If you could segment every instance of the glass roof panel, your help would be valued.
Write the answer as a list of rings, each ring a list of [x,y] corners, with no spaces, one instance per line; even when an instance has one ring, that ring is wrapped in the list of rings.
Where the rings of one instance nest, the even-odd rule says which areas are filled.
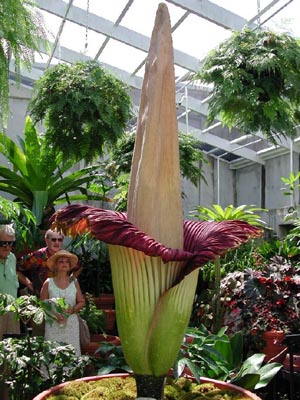
[[[242,27],[245,21],[252,20],[276,30],[286,30],[300,38],[300,24],[296,23],[300,12],[300,0],[193,0],[167,0],[162,2],[167,4],[173,29],[173,41],[175,52],[175,61],[182,66],[174,65],[178,88],[178,116],[182,129],[195,129],[203,141],[203,145],[210,154],[221,157],[229,162],[245,156],[245,147],[248,152],[246,159],[257,162],[256,156],[271,145],[256,132],[257,137],[252,136],[246,140],[241,138],[242,134],[234,129],[230,132],[222,128],[219,122],[207,128],[206,123],[207,103],[201,100],[209,95],[208,87],[188,83],[188,72],[197,69],[200,62],[211,49],[230,36],[231,32],[230,27]],[[161,0],[36,0],[45,18],[45,22],[51,33],[50,40],[54,43],[57,39],[57,49],[51,60],[51,65],[61,62],[73,62],[79,59],[96,58],[104,64],[125,71],[116,71],[138,91],[144,71],[144,64],[157,8]],[[48,57],[36,57],[36,68],[48,67]],[[86,28],[91,23],[98,32]],[[137,109],[139,100],[137,94],[135,106]],[[258,19],[257,13],[264,11]],[[283,144],[287,150],[290,144]],[[226,15],[228,11],[236,15]],[[65,15],[67,20],[62,23]],[[266,6],[270,9],[265,12]],[[222,24],[228,27],[223,29]],[[300,145],[297,151],[300,153]]]
[[[161,0],[157,0],[145,1],[135,0],[126,14],[121,24],[142,34],[150,37],[152,32],[153,27],[156,13],[159,3],[167,3]],[[170,14],[171,26],[173,26],[184,13],[185,11],[181,8],[173,5],[167,2],[169,12]]]
[[[144,52],[128,45],[119,42],[113,39],[110,39],[107,45],[101,54],[98,60],[101,62],[109,64],[129,72],[133,72],[142,61],[146,58],[147,54]]]
[[[129,0],[100,0],[102,1],[96,0],[74,0],[73,3],[74,6],[81,8],[86,11],[88,6],[89,8],[89,12],[94,14],[99,15],[104,18],[115,22],[121,13],[128,1]],[[69,0],[63,0],[67,2]],[[89,6],[88,5],[89,2]]]
[[[175,48],[184,52],[192,55],[197,58],[202,59],[209,51],[231,35],[231,31],[210,22],[191,13],[182,24],[172,33],[174,48]]]
[[[216,4],[230,11],[247,19],[251,19],[256,13],[257,15],[257,5],[259,1],[255,0],[249,0],[241,2],[240,0],[210,0],[211,2]]]

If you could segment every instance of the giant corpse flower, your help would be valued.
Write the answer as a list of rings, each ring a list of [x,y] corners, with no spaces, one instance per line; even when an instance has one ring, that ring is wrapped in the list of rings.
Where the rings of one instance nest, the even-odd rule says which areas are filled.
[[[71,236],[88,232],[94,237],[109,244],[109,249],[116,306],[117,324],[124,354],[136,377],[139,397],[161,398],[164,377],[176,359],[190,316],[194,298],[199,268],[204,264],[252,237],[261,234],[257,228],[241,221],[206,222],[182,221],[181,184],[179,165],[178,134],[175,101],[175,83],[170,22],[167,6],[161,3],[158,8],[149,51],[142,90],[135,147],[132,165],[127,214],[95,208],[84,205],[72,205],[58,211],[54,218],[54,225]]]

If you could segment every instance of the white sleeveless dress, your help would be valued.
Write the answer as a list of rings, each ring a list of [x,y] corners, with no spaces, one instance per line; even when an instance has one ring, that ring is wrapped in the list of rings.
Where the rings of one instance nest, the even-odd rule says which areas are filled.
[[[45,325],[45,338],[48,340],[60,341],[68,344],[72,344],[75,349],[77,357],[81,355],[80,345],[79,324],[77,314],[72,314],[67,318],[67,322],[64,324],[59,324],[55,319],[51,325],[48,321]],[[53,278],[49,278],[49,285],[48,290],[49,294],[49,298],[64,298],[66,303],[71,307],[74,307],[76,304],[76,294],[77,290],[75,285],[75,281],[71,281],[68,287],[64,289],[62,289],[56,286],[53,280]]]

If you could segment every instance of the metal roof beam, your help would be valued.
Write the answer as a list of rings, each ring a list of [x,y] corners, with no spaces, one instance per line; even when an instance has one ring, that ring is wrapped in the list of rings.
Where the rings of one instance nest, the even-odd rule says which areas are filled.
[[[230,11],[211,2],[207,0],[166,0],[170,3],[189,11],[189,12],[216,24],[226,29],[235,30],[240,30],[247,24],[247,20]],[[251,25],[254,27],[256,25]]]
[[[253,151],[249,149],[242,147],[236,146],[230,143],[229,141],[211,134],[209,133],[205,133],[203,134],[201,130],[190,127],[189,130],[190,133],[203,143],[205,143],[217,148],[221,149],[227,152],[227,153],[231,153],[246,159],[252,162],[257,163],[264,165],[264,161]],[[186,124],[182,123],[183,122],[178,122],[178,127],[181,132],[186,132]]]
[[[188,108],[192,110],[205,116],[209,115],[208,114],[208,106],[207,102],[204,102],[189,95],[188,100]],[[290,150],[290,140],[292,140],[287,138],[287,139],[282,136],[278,136],[277,143],[278,146],[285,149]],[[293,141],[293,151],[300,153],[300,143]],[[261,132],[252,133],[252,136],[255,136],[265,140],[267,140],[265,135]],[[185,103],[186,99],[184,97],[181,106],[184,107]]]
[[[128,72],[113,66],[105,63],[99,62],[102,66],[110,71],[116,75],[120,79],[127,84],[132,87],[138,89],[142,88],[143,77],[133,76]],[[54,56],[60,60],[69,63],[73,63],[80,60],[83,61],[88,61],[93,59],[83,54],[80,54],[75,51],[62,46],[58,47],[60,48],[54,51]],[[46,49],[41,47],[41,52],[46,54]]]
[[[116,26],[113,22],[91,13],[89,15],[89,29],[93,30],[98,33],[102,34],[147,53],[150,45],[150,38],[120,25]],[[181,51],[174,49],[174,64],[191,71],[195,71],[199,69],[200,63],[199,59]],[[66,3],[61,0],[37,0],[36,2],[39,8],[45,11],[49,12],[62,18],[65,16]],[[83,21],[85,21],[85,11],[77,7],[72,6],[66,18],[66,19],[79,25],[84,26]]]

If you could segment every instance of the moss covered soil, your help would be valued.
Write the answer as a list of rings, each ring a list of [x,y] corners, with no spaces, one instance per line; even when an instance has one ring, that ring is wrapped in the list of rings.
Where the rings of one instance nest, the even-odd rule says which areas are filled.
[[[135,379],[132,377],[122,378],[116,377],[114,378],[106,378],[96,381],[81,382],[77,381],[70,382],[66,385],[55,395],[51,395],[47,400],[93,400],[97,399],[114,400],[136,400],[136,390]],[[191,381],[190,379],[182,378],[175,380],[172,378],[167,378],[164,395],[166,399],[173,400],[194,400],[198,399],[223,400],[250,400],[247,396],[228,390],[220,389],[211,383],[206,383],[198,384]]]

